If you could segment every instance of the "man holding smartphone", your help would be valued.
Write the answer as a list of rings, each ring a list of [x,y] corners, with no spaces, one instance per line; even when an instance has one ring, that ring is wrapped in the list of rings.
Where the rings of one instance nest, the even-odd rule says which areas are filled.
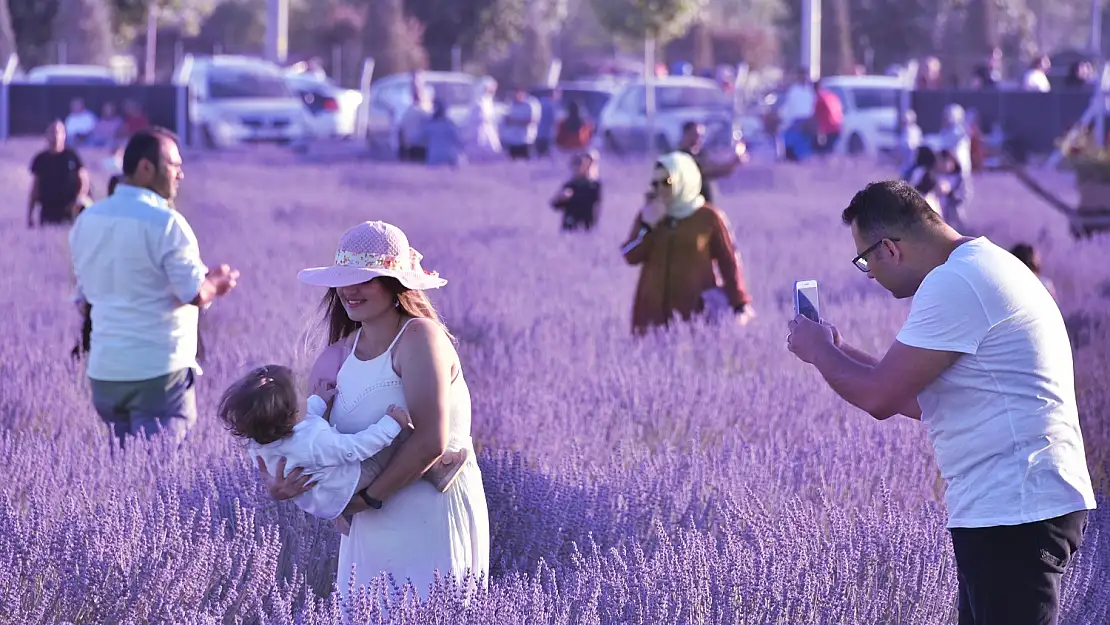
[[[850,403],[881,420],[900,414],[922,421],[929,430],[939,468],[947,483],[948,524],[957,563],[960,625],[1055,625],[1060,611],[1060,579],[1082,544],[1089,510],[1096,508],[1077,411],[1071,347],[1060,311],[1044,286],[1018,259],[985,238],[965,237],[945,223],[914,189],[901,180],[872,183],[854,196],[841,218],[851,228],[857,251],[853,264],[900,299],[913,297],[910,313],[888,353],[879,360],[847,345],[832,326],[799,316],[789,323],[788,350],[817,368],[833,390]]]

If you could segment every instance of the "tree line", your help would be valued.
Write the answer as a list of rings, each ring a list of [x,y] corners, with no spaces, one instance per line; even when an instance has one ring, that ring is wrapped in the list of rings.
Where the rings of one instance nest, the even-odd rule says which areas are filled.
[[[356,80],[360,58],[374,56],[378,75],[424,68],[447,69],[460,61],[466,69],[491,73],[514,84],[541,81],[552,57],[563,59],[565,75],[586,72],[601,59],[640,55],[645,37],[656,39],[661,62],[688,61],[699,71],[720,63],[791,67],[798,57],[802,0],[395,0],[290,0],[289,49],[294,57],[320,56],[328,66],[343,60],[343,68],[332,68],[346,84]],[[1067,47],[1084,48],[1089,27],[1089,0],[823,0],[822,38],[823,74],[850,72],[859,63],[878,73],[891,64],[936,54],[951,71],[965,72],[996,45],[1017,65],[1033,55]],[[266,0],[0,0],[0,57],[17,51],[24,67],[56,62],[63,45],[67,62],[106,64],[114,53],[128,53],[144,59],[145,32],[150,10],[157,11],[158,32],[156,58],[164,76],[173,66],[175,51],[261,54],[264,48]],[[1103,30],[1110,37],[1110,22]]]

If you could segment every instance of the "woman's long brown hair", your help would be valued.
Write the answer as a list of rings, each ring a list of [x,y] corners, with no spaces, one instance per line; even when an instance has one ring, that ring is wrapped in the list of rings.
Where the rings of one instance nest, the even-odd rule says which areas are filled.
[[[408,289],[393,277],[378,277],[373,280],[380,280],[382,285],[396,298],[401,313],[410,317],[431,319],[442,327],[452,342],[457,342],[447,329],[427,295],[424,291]],[[329,288],[323,298],[321,306],[324,308],[328,326],[328,344],[330,345],[345,339],[356,332],[360,324],[350,319],[335,288]]]

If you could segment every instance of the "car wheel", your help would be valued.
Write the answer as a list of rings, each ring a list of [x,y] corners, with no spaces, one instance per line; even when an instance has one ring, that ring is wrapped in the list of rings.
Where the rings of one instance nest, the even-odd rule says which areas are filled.
[[[612,134],[607,131],[604,134],[604,146],[606,150],[615,153],[621,153],[620,148]]]
[[[201,137],[203,145],[206,149],[214,150],[220,148],[215,138],[215,136],[209,124],[204,124],[200,130]]]
[[[855,156],[863,154],[865,150],[865,146],[863,141],[859,134],[854,133],[849,138],[847,146],[847,150],[850,155]]]

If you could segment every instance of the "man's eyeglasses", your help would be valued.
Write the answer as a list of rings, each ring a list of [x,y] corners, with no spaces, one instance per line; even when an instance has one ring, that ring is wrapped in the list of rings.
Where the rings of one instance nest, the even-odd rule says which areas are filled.
[[[880,247],[884,241],[888,240],[894,242],[900,241],[900,238],[884,238],[873,244],[853,259],[852,262],[859,270],[866,273],[870,271],[869,264],[866,258],[868,255]]]

